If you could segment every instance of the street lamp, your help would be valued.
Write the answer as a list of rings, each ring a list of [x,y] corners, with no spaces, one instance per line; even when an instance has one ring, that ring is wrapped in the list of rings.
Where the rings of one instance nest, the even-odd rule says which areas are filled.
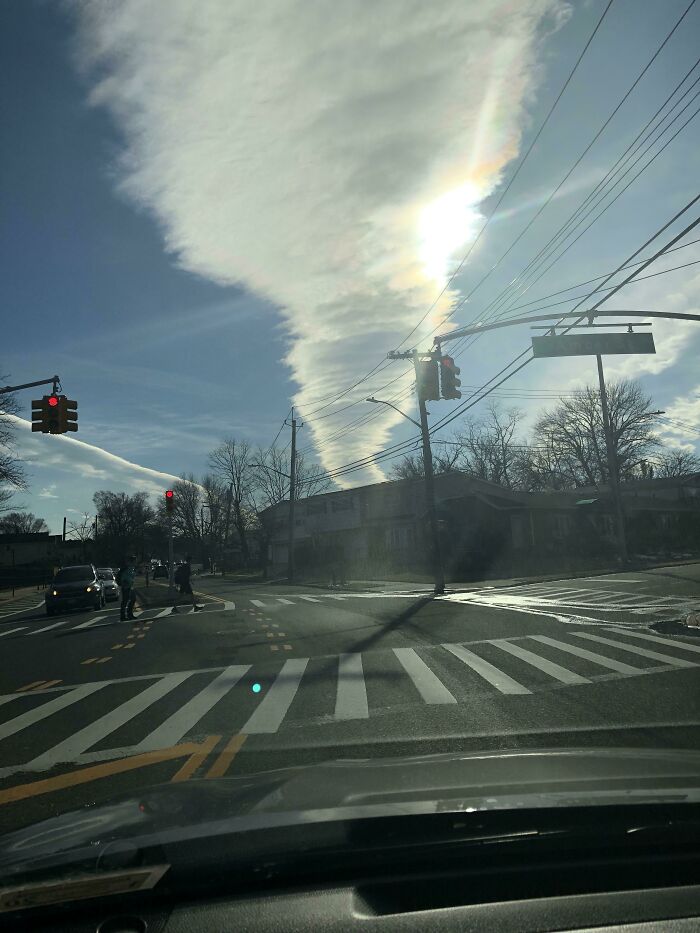
[[[368,402],[376,404],[382,404],[392,408],[394,410],[400,414],[405,418],[410,421],[420,429],[421,427],[420,423],[406,414],[390,402],[383,400],[379,400],[373,397],[370,397],[365,400]]]

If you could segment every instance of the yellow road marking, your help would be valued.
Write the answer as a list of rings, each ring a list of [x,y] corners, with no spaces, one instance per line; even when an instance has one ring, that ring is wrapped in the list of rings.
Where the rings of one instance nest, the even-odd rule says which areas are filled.
[[[94,663],[100,664],[104,663],[111,659],[111,655],[106,657],[100,658]]]
[[[81,662],[81,664],[88,664],[96,662],[98,660],[96,657],[92,657],[94,658],[87,659]]]
[[[46,680],[41,680],[32,682],[17,689],[15,692],[27,691],[35,688],[46,683]]]
[[[182,766],[171,779],[171,782],[180,782],[188,780],[216,746],[221,739],[221,735],[214,735],[207,738]]]
[[[270,632],[266,633],[268,638],[272,638],[274,637],[273,633],[268,633]]]
[[[117,644],[112,646],[111,650],[115,650],[123,648],[125,646],[122,644]]]
[[[124,649],[130,649],[135,647],[135,643],[133,642],[124,645]]]
[[[140,634],[136,636],[138,639],[142,639],[146,636],[144,634]]]
[[[136,635],[132,633],[127,636],[127,639],[131,640],[136,638]]]
[[[30,783],[19,785],[0,791],[0,805],[13,802],[79,785],[153,764],[196,754],[202,746],[197,743],[188,743],[156,751],[149,752],[105,763]]]
[[[40,689],[44,689],[55,686],[61,683],[63,681],[60,679],[57,679],[44,682]]]
[[[247,734],[236,734],[229,742],[217,758],[209,770],[205,775],[206,779],[218,778],[224,776],[228,770],[233,760],[247,738]]]
[[[284,650],[292,650],[292,645],[288,644],[286,644],[283,646]]]

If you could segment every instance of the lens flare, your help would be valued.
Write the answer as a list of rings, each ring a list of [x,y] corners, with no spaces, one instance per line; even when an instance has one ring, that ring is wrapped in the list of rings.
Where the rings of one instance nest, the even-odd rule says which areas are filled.
[[[479,191],[473,183],[468,182],[442,195],[427,205],[419,215],[420,258],[426,275],[440,284],[448,277],[450,261],[456,251],[475,236],[481,216],[476,207],[480,198]]]

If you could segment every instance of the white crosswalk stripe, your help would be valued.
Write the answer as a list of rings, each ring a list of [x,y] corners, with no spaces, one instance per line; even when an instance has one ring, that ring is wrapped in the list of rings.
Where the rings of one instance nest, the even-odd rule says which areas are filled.
[[[149,751],[174,745],[217,703],[230,691],[249,669],[250,665],[233,665],[226,668],[219,676],[173,714],[160,726],[148,735],[137,747],[139,751]]]
[[[321,600],[315,597],[304,595],[300,595],[299,598],[309,602],[317,603],[321,602]]]
[[[8,636],[18,632],[24,631],[26,628],[26,626],[22,626],[8,630],[0,631],[0,637]]]
[[[425,702],[429,704],[457,704],[456,699],[421,658],[413,648],[395,648],[393,651]]]
[[[290,600],[286,598],[277,597],[276,600],[277,602],[288,605],[294,605],[294,603]]]
[[[39,769],[43,766],[50,767],[57,762],[69,761],[99,742],[181,684],[190,675],[186,673],[178,673],[165,676],[115,709],[109,712],[30,762],[29,768]]]
[[[262,601],[257,599],[251,599],[250,602],[254,605],[260,608],[265,608],[266,604]]]
[[[51,624],[38,629],[35,629],[27,633],[29,635],[34,635],[42,633],[59,627],[67,624],[71,619],[65,619],[55,623]]]
[[[677,667],[692,667],[696,666],[694,663],[683,659],[642,648],[635,645],[623,643],[590,633],[582,632],[576,632],[571,633],[577,637],[584,638],[644,657]]]
[[[643,672],[638,668],[634,667],[625,663],[576,646],[561,641],[547,636],[537,635],[529,636],[530,640],[534,640],[543,643],[562,651],[592,662],[598,665],[623,674],[637,674]]]
[[[243,726],[241,731],[246,734],[276,733],[279,728],[297,692],[308,663],[308,658],[287,660],[270,689],[258,707]]]
[[[368,709],[366,689],[363,671],[361,653],[353,654],[340,654],[335,713],[336,720],[368,718]]]
[[[104,615],[100,615],[88,620],[81,623],[73,627],[74,630],[85,629],[90,627],[98,622],[103,620],[108,617]]]
[[[0,724],[0,741],[19,734],[27,761],[0,769],[0,777],[23,769],[42,771],[62,762],[86,763],[97,756],[106,761],[110,752],[104,741],[134,721],[137,744],[114,750],[117,756],[168,748],[202,731],[204,717],[217,707],[218,723],[208,731],[223,732],[222,720],[230,724],[230,731],[253,735],[274,734],[287,725],[297,727],[302,719],[290,720],[290,708],[298,696],[306,720],[323,729],[327,724],[371,721],[374,714],[387,709],[384,677],[391,680],[393,701],[401,704],[424,704],[429,707],[468,704],[474,693],[506,698],[575,686],[582,690],[623,677],[674,677],[676,672],[700,666],[700,645],[644,632],[605,626],[595,632],[569,629],[558,638],[542,635],[489,639],[462,644],[426,645],[416,648],[379,649],[366,655],[357,652],[338,655],[334,707],[330,717],[326,707],[315,717],[310,705],[319,702],[314,678],[309,676],[310,658],[292,658],[256,673],[254,666],[246,664],[132,677],[50,688],[50,698],[28,690],[0,696],[0,709],[11,718]],[[254,699],[242,678],[248,673],[271,685]],[[579,673],[566,667],[567,657],[587,666]],[[368,690],[365,667],[371,655],[372,689]],[[169,705],[167,712],[158,712],[165,697]],[[102,690],[99,704],[94,704],[93,695]],[[69,709],[70,716],[50,717]],[[71,733],[71,720],[79,724]],[[192,677],[202,678],[193,686]]]
[[[464,663],[500,692],[506,694],[531,694],[530,690],[496,667],[469,650],[459,645],[451,644],[446,644],[442,646]]]
[[[555,679],[565,684],[588,684],[590,680],[567,669],[522,647],[511,642],[500,640],[495,640],[490,643],[548,674]]]

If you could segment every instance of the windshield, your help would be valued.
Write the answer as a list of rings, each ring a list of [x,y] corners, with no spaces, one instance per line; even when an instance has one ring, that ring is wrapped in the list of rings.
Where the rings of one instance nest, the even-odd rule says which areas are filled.
[[[214,809],[212,820],[294,811],[299,831],[324,814],[405,805],[440,811],[585,805],[602,828],[608,804],[692,789],[700,751],[700,223],[700,4],[684,0],[370,0],[191,0],[23,2],[2,4],[0,199],[0,855],[3,833],[23,829],[68,846],[115,838],[169,820],[174,833]],[[364,844],[349,831],[342,845]]]
[[[94,575],[92,567],[88,566],[79,566],[77,567],[71,567],[60,570],[55,577],[53,582],[57,583],[78,582],[92,579]]]

